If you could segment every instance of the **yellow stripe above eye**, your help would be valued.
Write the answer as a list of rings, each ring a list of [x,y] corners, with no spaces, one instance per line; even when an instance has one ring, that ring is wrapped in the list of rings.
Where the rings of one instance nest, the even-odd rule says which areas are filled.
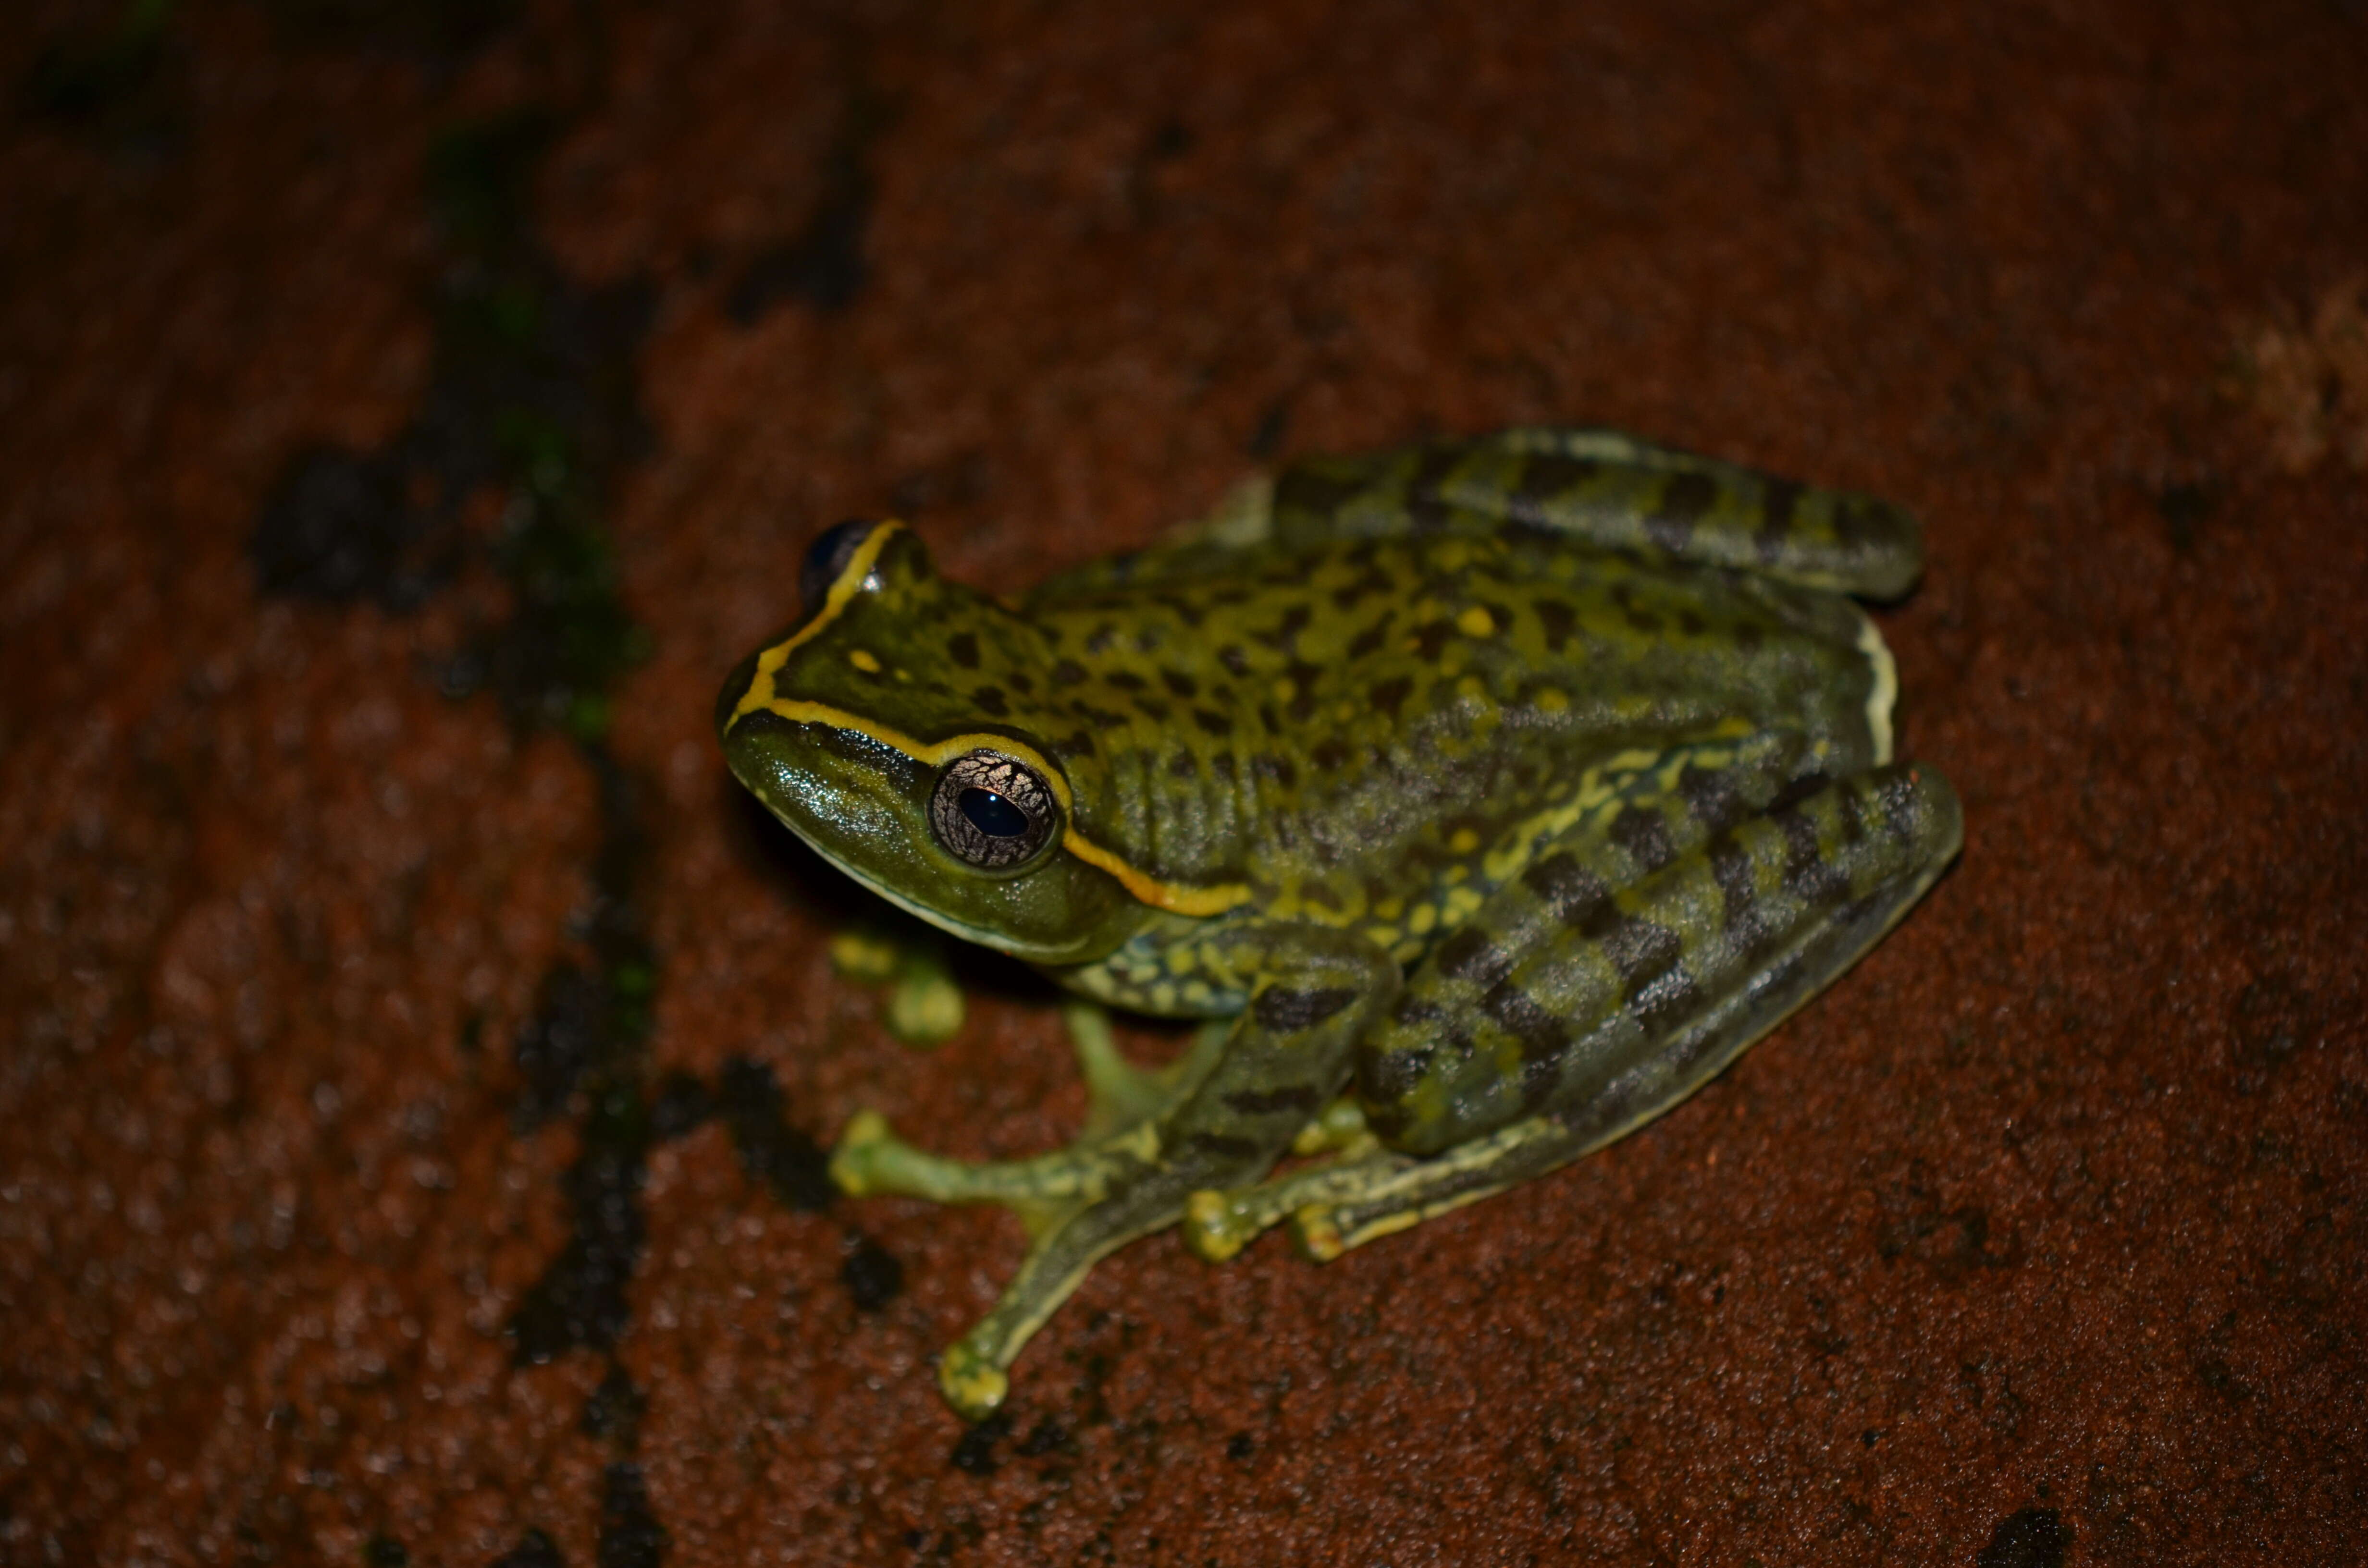
[[[794,651],[835,621],[863,586],[890,539],[906,529],[900,521],[887,520],[873,528],[855,550],[827,592],[824,606],[804,624],[781,642],[763,651],[749,687],[733,711],[732,723],[749,712],[772,706],[776,676]]]
[[[1063,849],[1116,879],[1136,901],[1168,912],[1198,916],[1219,915],[1250,901],[1249,888],[1238,883],[1202,888],[1163,881],[1133,867],[1118,855],[1086,837],[1076,825],[1073,795],[1061,770],[1036,750],[1007,735],[985,733],[959,735],[938,743],[923,743],[863,716],[811,701],[779,697],[775,678],[793,652],[837,619],[863,586],[887,540],[905,526],[890,520],[871,531],[832,585],[820,611],[790,636],[762,653],[749,687],[734,709],[731,724],[752,711],[768,711],[793,722],[818,723],[860,733],[933,767],[975,749],[991,749],[1027,762],[1043,778],[1064,812]]]

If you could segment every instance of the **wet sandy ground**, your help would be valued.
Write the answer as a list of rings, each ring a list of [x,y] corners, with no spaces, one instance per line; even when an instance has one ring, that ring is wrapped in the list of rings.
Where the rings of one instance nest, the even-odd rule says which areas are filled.
[[[31,5],[0,24],[0,1558],[11,1562],[1007,1563],[2343,1563],[2368,1523],[2368,1094],[2361,949],[2368,926],[2368,20],[2355,5],[859,6],[543,5],[479,37],[430,6],[188,6],[148,35],[105,6]],[[1964,862],[1888,943],[1693,1102],[1602,1156],[1319,1269],[1272,1237],[1221,1269],[1159,1237],[1104,1265],[1023,1359],[1008,1424],[966,1436],[936,1399],[928,1358],[987,1304],[1022,1240],[1002,1215],[819,1199],[812,1155],[861,1106],[959,1153],[1025,1153],[1068,1135],[1083,1105],[1047,995],[985,964],[961,1038],[918,1058],[821,951],[857,901],[736,798],[708,727],[721,675],[791,611],[805,539],[849,512],[907,514],[950,573],[1011,588],[1200,509],[1260,460],[1528,422],[1593,422],[1906,501],[1928,520],[1927,584],[1883,623],[1904,676],[1904,749],[1943,768],[1967,802]],[[422,436],[488,424],[438,305],[476,286],[427,174],[451,132],[530,105],[552,126],[490,277],[539,278],[543,321],[632,295],[624,324],[565,365],[617,378],[607,420],[546,387],[587,538],[608,533],[639,661],[541,716],[484,662],[529,592],[498,550],[521,468]],[[331,583],[260,548],[258,527],[305,450],[379,455],[393,517],[451,507]]]

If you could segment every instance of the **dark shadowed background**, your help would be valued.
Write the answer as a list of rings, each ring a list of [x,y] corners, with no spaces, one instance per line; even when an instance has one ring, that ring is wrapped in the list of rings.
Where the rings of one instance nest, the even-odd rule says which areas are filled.
[[[894,5],[39,0],[0,24],[0,1561],[28,1563],[1531,1563],[2344,1564],[2368,1519],[2368,1083],[2361,941],[2368,927],[2368,14],[2357,4]],[[1162,1236],[1106,1263],[1024,1358],[1008,1419],[965,1433],[937,1400],[929,1358],[986,1305],[1022,1243],[1005,1215],[830,1198],[815,1153],[861,1106],[957,1153],[1019,1153],[1068,1136],[1084,1107],[1047,993],[980,961],[964,1032],[928,1056],[888,1038],[879,993],[833,975],[824,943],[862,903],[761,819],[723,775],[708,712],[723,673],[792,612],[805,540],[849,512],[908,516],[949,573],[1004,590],[1190,516],[1261,461],[1528,422],[1596,423],[1903,501],[1927,519],[1928,580],[1884,625],[1903,672],[1903,749],[1944,769],[1966,801],[1963,863],[1868,961],[1674,1115],[1579,1166],[1317,1268],[1274,1237],[1215,1269]]]

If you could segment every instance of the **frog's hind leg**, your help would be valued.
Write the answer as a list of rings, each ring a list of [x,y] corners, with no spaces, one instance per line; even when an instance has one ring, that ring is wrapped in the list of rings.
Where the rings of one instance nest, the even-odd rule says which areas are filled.
[[[1187,1237],[1201,1251],[1238,1246],[1243,1232],[1288,1217],[1308,1254],[1322,1258],[1523,1181],[1620,1138],[1682,1100],[1860,958],[1927,890],[1958,849],[1960,810],[1944,779],[1929,767],[1898,766],[1822,785],[1718,831],[1634,882],[1608,881],[1622,855],[1601,837],[1556,848],[1497,894],[1413,974],[1390,1019],[1360,1053],[1360,1086],[1376,1128],[1395,1147],[1243,1190],[1196,1196]]]
[[[1210,544],[1308,544],[1329,539],[1439,532],[1494,533],[1507,526],[1573,538],[1647,557],[1745,570],[1807,586],[1879,600],[1896,598],[1911,588],[1921,568],[1920,530],[1908,512],[1871,496],[1815,488],[1602,429],[1517,428],[1481,437],[1357,456],[1306,459],[1231,496],[1191,537]]]

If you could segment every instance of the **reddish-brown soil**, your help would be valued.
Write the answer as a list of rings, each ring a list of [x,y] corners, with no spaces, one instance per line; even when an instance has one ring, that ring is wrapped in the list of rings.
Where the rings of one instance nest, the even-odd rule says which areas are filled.
[[[86,1563],[614,1562],[737,1562],[2346,1564],[2368,1527],[2367,541],[2358,347],[2338,342],[2368,258],[2368,17],[2356,4],[1172,6],[550,6],[466,50],[402,6],[251,3],[176,11],[146,74],[92,104],[11,99],[0,188],[0,1562]],[[439,127],[529,100],[572,114],[533,190],[533,222],[570,277],[655,280],[640,385],[656,443],[615,494],[623,597],[655,652],[618,689],[612,743],[652,835],[640,893],[659,964],[649,1073],[768,1065],[790,1125],[826,1141],[863,1105],[957,1153],[1023,1152],[1064,1137],[1083,1105],[1047,1000],[990,970],[962,1037],[928,1058],[893,1043],[819,949],[844,897],[762,829],[720,768],[708,709],[722,674],[791,611],[804,540],[848,512],[905,510],[951,574],[1009,588],[1201,508],[1256,460],[1527,422],[1596,422],[1905,501],[1928,519],[1927,583],[1884,622],[1905,680],[1904,749],[1943,768],[1966,801],[1964,861],[1877,953],[1691,1103],[1602,1156],[1317,1268],[1273,1237],[1218,1269],[1159,1237],[1101,1267],[1020,1364],[1009,1431],[970,1438],[937,1400],[928,1358],[986,1304],[1022,1242],[1006,1217],[882,1200],[799,1212],[747,1175],[723,1122],[655,1147],[619,1364],[647,1402],[635,1424],[585,1419],[610,1360],[587,1349],[520,1369],[505,1325],[564,1244],[581,1108],[523,1132],[511,1049],[547,969],[579,942],[602,824],[595,776],[573,746],[435,678],[502,592],[482,563],[412,614],[262,595],[246,541],[278,475],[307,442],[377,443],[409,419],[430,377],[435,247],[419,171]],[[734,320],[734,280],[809,228],[854,156],[872,182],[859,287],[838,310],[811,283]],[[105,40],[120,6],[12,6],[0,60],[11,93],[60,38]],[[859,1230],[902,1266],[903,1290],[864,1311],[841,1275]]]

